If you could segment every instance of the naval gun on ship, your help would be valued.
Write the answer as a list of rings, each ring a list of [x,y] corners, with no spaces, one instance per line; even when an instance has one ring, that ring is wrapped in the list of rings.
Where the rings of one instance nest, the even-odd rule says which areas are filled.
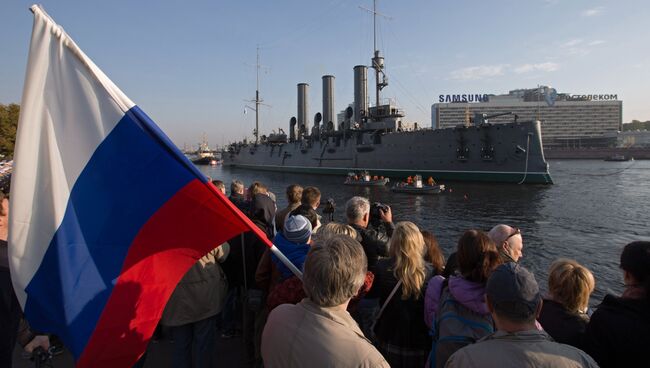
[[[474,125],[488,124],[490,119],[503,116],[509,115],[513,115],[514,119],[513,122],[516,123],[518,119],[518,115],[513,113],[514,112],[503,112],[505,113],[500,113],[488,115],[489,114],[479,113],[475,113],[474,116],[473,121],[472,121]]]

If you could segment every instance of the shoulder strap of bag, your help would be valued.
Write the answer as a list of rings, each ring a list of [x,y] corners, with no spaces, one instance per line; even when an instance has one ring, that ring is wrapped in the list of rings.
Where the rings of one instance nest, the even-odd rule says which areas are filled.
[[[395,286],[392,290],[388,297],[383,304],[373,323],[370,330],[374,330],[374,328],[377,322],[390,301],[402,283],[402,280],[399,280]]]

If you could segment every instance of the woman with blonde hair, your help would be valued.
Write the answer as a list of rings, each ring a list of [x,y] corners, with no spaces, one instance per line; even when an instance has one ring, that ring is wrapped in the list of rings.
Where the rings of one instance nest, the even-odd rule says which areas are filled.
[[[539,321],[546,332],[558,342],[581,348],[581,341],[589,320],[587,313],[589,298],[595,287],[595,281],[592,273],[586,268],[574,260],[560,259],[552,263],[549,269],[548,286],[548,296],[544,299]]]
[[[426,252],[425,243],[421,233],[417,226],[410,222],[398,222],[389,243],[389,258],[381,259],[377,263],[374,283],[368,297],[379,297],[381,307],[379,316],[374,329],[379,349],[392,367],[406,367],[423,366],[426,361],[431,342],[426,326],[422,322],[421,317],[424,310],[424,293],[428,281],[432,274],[432,267],[423,259]]]
[[[322,226],[317,236],[318,239],[323,239],[335,235],[346,235],[356,240],[359,240],[357,231],[349,225],[335,222],[330,222],[323,226]]]

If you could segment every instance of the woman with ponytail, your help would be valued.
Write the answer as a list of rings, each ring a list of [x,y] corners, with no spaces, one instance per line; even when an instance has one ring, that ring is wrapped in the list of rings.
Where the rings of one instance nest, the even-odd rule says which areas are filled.
[[[391,367],[421,367],[425,363],[431,343],[427,328],[422,322],[421,318],[424,307],[424,293],[428,281],[432,274],[432,268],[430,264],[426,263],[424,257],[426,253],[425,243],[421,233],[417,226],[410,222],[398,222],[389,243],[389,258],[378,260],[374,282],[368,297],[379,297],[382,308],[374,329],[379,349]]]
[[[485,232],[478,230],[466,230],[458,242],[456,256],[458,265],[457,270],[447,279],[441,276],[435,276],[430,282],[426,291],[425,302],[424,321],[431,329],[434,340],[431,349],[428,367],[443,367],[453,353],[463,347],[493,332],[493,321],[485,301],[485,289],[487,280],[492,271],[502,262],[495,244]]]
[[[592,316],[587,327],[584,345],[584,350],[594,358],[601,368],[614,367],[650,367],[650,355],[647,350],[650,345],[650,241],[637,241],[627,244],[623,249],[620,260],[620,268],[622,269],[625,288],[620,298],[608,293]]]

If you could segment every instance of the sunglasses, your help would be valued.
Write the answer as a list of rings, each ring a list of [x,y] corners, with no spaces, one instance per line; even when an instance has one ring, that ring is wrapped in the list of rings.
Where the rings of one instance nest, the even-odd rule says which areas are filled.
[[[512,237],[516,235],[521,234],[521,232],[519,228],[515,228],[515,231],[511,234],[507,236],[504,240],[504,242],[506,242]]]

